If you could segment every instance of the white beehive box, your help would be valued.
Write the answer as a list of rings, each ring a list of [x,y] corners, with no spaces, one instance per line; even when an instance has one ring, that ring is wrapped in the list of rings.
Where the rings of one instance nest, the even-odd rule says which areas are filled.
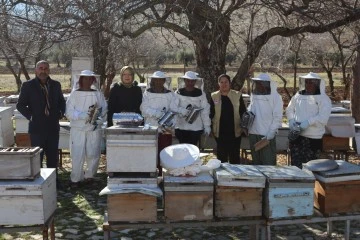
[[[22,148],[14,147],[8,148],[0,148],[0,179],[34,179],[39,175],[40,171],[40,158],[41,148],[37,147]]]
[[[13,113],[11,107],[0,107],[0,146],[6,147],[11,146],[14,144],[14,132],[12,119],[12,115]]]
[[[7,97],[6,97],[4,101],[3,100],[4,106],[12,108],[11,109],[12,113],[12,115],[15,109],[16,109],[16,105],[18,101],[19,95],[11,95]]]
[[[285,151],[288,149],[289,141],[288,139],[289,129],[288,125],[283,123],[282,125],[283,126],[278,129],[278,132],[276,136],[276,147],[277,151]]]
[[[15,122],[15,132],[18,133],[28,133],[28,125],[29,121],[17,110],[14,110],[14,114],[13,118]]]
[[[4,102],[6,98],[5,96],[0,96],[0,106],[5,106],[5,103]]]
[[[315,182],[315,177],[310,173],[302,170],[295,166],[255,166],[267,177],[263,205],[263,212],[265,217],[271,219],[296,217],[301,216],[309,216],[313,215],[314,190]]]
[[[113,126],[105,130],[106,138],[107,169],[107,172],[146,172],[153,173],[157,171],[158,133],[157,128],[145,129],[141,127],[135,128],[122,128],[117,126]]]
[[[262,216],[262,197],[266,179],[264,175],[254,166],[250,165],[235,165],[223,163],[221,168],[219,168],[214,171],[216,179],[215,196],[215,216],[220,218],[235,217],[257,217]]]
[[[58,148],[61,149],[70,149],[70,122],[60,122],[59,142]]]
[[[51,168],[43,168],[39,177],[32,181],[21,181],[17,180],[9,181],[0,181],[0,225],[27,225],[44,224],[55,211],[57,202],[56,191],[56,176],[55,169]]]

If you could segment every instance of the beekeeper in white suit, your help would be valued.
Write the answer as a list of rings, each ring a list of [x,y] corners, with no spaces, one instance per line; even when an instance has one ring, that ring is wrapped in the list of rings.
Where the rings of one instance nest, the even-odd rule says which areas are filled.
[[[251,89],[250,103],[248,107],[248,111],[251,111],[255,116],[253,123],[249,129],[249,139],[253,164],[258,165],[276,165],[276,133],[282,124],[283,108],[283,102],[281,97],[277,90],[277,83],[271,80],[270,74],[262,73],[256,77],[252,78]],[[254,149],[257,143],[262,143],[261,149]]]
[[[300,168],[302,168],[302,163],[305,163],[311,160],[318,159],[322,148],[322,138],[325,131],[325,127],[331,114],[331,99],[326,95],[325,88],[325,82],[318,74],[310,72],[309,74],[299,77],[299,91],[292,98],[286,110],[286,113],[289,123],[290,132],[296,125],[300,125],[300,135],[295,139],[289,142],[289,147],[291,155],[291,164]]]
[[[164,126],[159,126],[159,121],[164,115],[170,111],[176,112],[176,109],[170,109],[171,102],[175,101],[175,96],[174,92],[170,90],[171,88],[171,78],[167,76],[164,72],[157,71],[147,78],[148,81],[147,88],[143,94],[142,105],[141,103],[140,109],[145,120],[145,124],[158,127],[159,131],[158,138],[158,155],[161,150],[168,146],[172,144],[172,125],[174,119],[169,119],[168,125]],[[161,176],[162,169],[159,163],[159,156],[158,159],[158,167],[159,173]],[[175,115],[171,116],[174,117]]]
[[[98,75],[89,70],[84,70],[78,75],[66,104],[66,117],[69,119],[71,128],[70,133],[70,154],[72,161],[72,169],[70,177],[71,178],[70,187],[77,187],[82,180],[91,184],[98,168],[101,151],[101,143],[102,133],[101,126],[106,118],[107,108],[107,104],[101,91],[99,91],[99,87]],[[84,167],[86,161],[86,166]]]
[[[178,88],[175,93],[176,95],[175,107],[172,107],[174,110],[177,106],[179,114],[177,115],[175,127],[175,135],[179,141],[179,143],[186,143],[196,145],[198,145],[199,139],[200,141],[201,134],[209,135],[211,130],[211,121],[209,117],[210,109],[210,105],[203,90],[203,79],[199,77],[197,73],[191,71],[187,71],[184,76],[178,78]],[[192,117],[198,115],[198,117],[188,118],[190,113]],[[196,112],[200,114],[191,114]],[[193,120],[193,122],[189,121],[187,120]],[[203,109],[201,110],[195,110],[197,109]]]

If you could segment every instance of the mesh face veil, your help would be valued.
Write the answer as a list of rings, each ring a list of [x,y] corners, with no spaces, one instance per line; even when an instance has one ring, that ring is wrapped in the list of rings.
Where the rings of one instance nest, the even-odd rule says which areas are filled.
[[[252,84],[251,88],[252,94],[257,95],[269,95],[271,94],[271,90],[270,81],[258,80],[252,80]]]
[[[313,79],[299,78],[299,87],[300,93],[304,94],[305,95],[319,95],[320,93],[320,79]]]

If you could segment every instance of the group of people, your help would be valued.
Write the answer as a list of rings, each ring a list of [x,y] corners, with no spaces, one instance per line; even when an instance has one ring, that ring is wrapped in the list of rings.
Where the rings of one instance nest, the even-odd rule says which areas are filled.
[[[46,166],[50,168],[57,168],[58,162],[59,120],[65,115],[70,122],[70,152],[72,161],[71,186],[76,187],[82,182],[92,182],[98,167],[101,151],[101,126],[107,121],[107,127],[113,126],[113,113],[130,112],[139,113],[144,117],[145,125],[158,126],[158,152],[172,144],[172,130],[159,124],[159,120],[168,112],[174,112],[173,125],[175,129],[175,135],[179,142],[198,145],[202,134],[214,136],[217,144],[216,152],[218,160],[240,165],[240,147],[242,135],[247,135],[249,139],[253,163],[259,165],[276,165],[276,142],[275,138],[278,128],[282,126],[283,110],[283,101],[277,91],[277,85],[265,72],[252,79],[250,103],[248,108],[245,104],[241,92],[231,89],[231,78],[224,73],[218,77],[219,90],[212,93],[209,102],[203,89],[203,80],[197,73],[189,71],[179,78],[177,91],[172,91],[171,78],[161,71],[157,71],[148,77],[147,87],[144,93],[134,80],[135,71],[129,66],[123,67],[120,72],[120,82],[112,84],[108,102],[100,90],[98,76],[90,70],[84,70],[77,77],[67,102],[63,97],[60,83],[51,79],[49,75],[50,70],[48,61],[39,61],[36,65],[34,79],[23,83],[16,109],[29,120],[29,132],[32,146],[40,146],[43,150],[41,157],[41,163],[45,154],[47,159]],[[292,164],[301,168],[301,164],[317,157],[321,149],[321,140],[331,109],[331,103],[325,92],[325,82],[314,72],[300,77],[299,91],[291,100],[286,110],[290,130],[300,129],[298,136],[290,141]],[[255,116],[245,130],[242,124],[242,117],[246,112]],[[258,147],[261,141],[262,146]]]

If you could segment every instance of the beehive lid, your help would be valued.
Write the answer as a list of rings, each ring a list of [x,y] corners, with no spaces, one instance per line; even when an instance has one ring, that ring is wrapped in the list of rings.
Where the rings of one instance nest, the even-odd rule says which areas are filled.
[[[0,196],[5,195],[9,196],[16,195],[40,195],[41,193],[42,185],[45,181],[45,180],[49,178],[52,173],[55,172],[55,168],[42,168],[40,172],[40,176],[31,181],[27,180],[12,180],[0,181]]]
[[[163,171],[164,180],[164,189],[170,191],[206,191],[213,190],[214,183],[214,179],[213,178],[209,172],[202,172],[195,176],[173,176],[169,175],[166,171]]]
[[[248,187],[255,187],[264,188],[265,186],[266,177],[253,165],[239,165],[223,163],[221,168],[215,169],[215,175],[217,182],[217,186],[227,186]]]
[[[33,155],[42,150],[41,149],[40,147],[39,147],[0,147],[0,155]]]
[[[156,187],[159,185],[157,184],[158,180],[157,177],[151,178],[141,178],[137,177],[125,178],[113,177],[115,178],[108,177],[107,180],[107,185],[109,188],[122,187]]]
[[[105,134],[108,135],[128,134],[139,135],[150,135],[157,134],[157,127],[154,127],[152,126],[148,128],[144,128],[144,126],[134,127],[130,128],[126,128],[118,126],[112,126],[110,127],[105,129]]]
[[[314,176],[310,173],[302,170],[295,166],[264,166],[256,165],[257,169],[265,175],[269,183],[274,182],[314,182],[315,180]]]
[[[328,182],[336,182],[347,181],[360,180],[360,166],[355,164],[350,163],[343,160],[335,160],[339,167],[336,169],[328,171],[325,171],[313,172],[317,180],[327,183]]]

